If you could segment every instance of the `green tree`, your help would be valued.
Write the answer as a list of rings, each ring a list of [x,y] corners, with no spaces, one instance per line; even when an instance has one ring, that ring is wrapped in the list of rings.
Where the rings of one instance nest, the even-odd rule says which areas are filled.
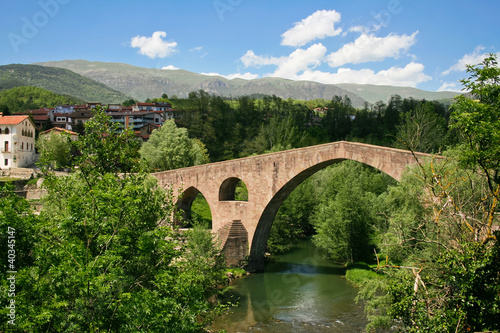
[[[500,310],[500,276],[497,271],[500,260],[499,233],[492,231],[497,219],[499,185],[498,181],[499,151],[498,146],[500,73],[495,56],[490,55],[480,65],[468,66],[470,77],[462,82],[472,95],[458,97],[452,108],[453,127],[462,135],[463,143],[445,152],[446,160],[420,161],[419,166],[406,176],[396,188],[400,187],[399,192],[407,197],[390,201],[386,212],[388,229],[382,240],[381,248],[387,248],[386,254],[393,255],[399,252],[397,258],[401,265],[395,266],[390,257],[384,272],[388,278],[386,286],[381,288],[391,300],[384,309],[378,309],[379,313],[385,313],[394,319],[387,324],[399,326],[400,330],[410,332],[478,332],[499,330],[498,314]],[[404,210],[391,209],[391,205],[399,201],[399,207],[408,207]],[[377,296],[368,298],[368,303],[374,304],[378,301]]]
[[[500,200],[498,186],[500,180],[500,72],[496,55],[491,54],[478,66],[467,65],[467,71],[471,77],[461,80],[465,88],[472,96],[460,95],[452,106],[452,112],[453,127],[458,129],[463,138],[464,142],[462,146],[463,152],[461,160],[464,165],[470,168],[479,167],[487,178],[492,193]]]
[[[21,251],[16,282],[16,326],[10,328],[5,320],[0,323],[1,331],[12,330],[20,332],[94,332],[100,331],[121,332],[198,332],[218,307],[217,302],[209,302],[208,298],[216,294],[218,285],[222,284],[222,259],[209,234],[205,235],[193,234],[182,240],[172,227],[169,220],[174,206],[171,191],[166,192],[157,186],[156,179],[142,171],[137,159],[138,147],[132,133],[125,131],[117,132],[103,111],[98,111],[93,119],[86,123],[86,135],[79,144],[80,156],[77,161],[80,170],[65,177],[56,177],[47,171],[44,185],[48,190],[41,215],[37,217],[30,213],[27,202],[10,194],[0,196],[0,220],[3,236],[6,224],[18,230]],[[7,298],[6,269],[0,273],[2,305]],[[4,307],[0,311],[4,319],[9,310]],[[7,259],[1,258],[2,268]]]
[[[150,169],[160,171],[180,168],[207,163],[208,159],[207,150],[201,141],[196,139],[190,139],[186,128],[178,128],[173,119],[165,123],[162,127],[152,132],[148,141],[144,143],[140,149],[140,155],[146,162]]]
[[[352,263],[358,261],[370,261],[375,247],[374,236],[375,229],[379,223],[376,208],[378,196],[383,194],[388,185],[392,182],[389,176],[371,170],[359,163],[347,161],[333,168],[329,172],[330,179],[325,189],[326,193],[323,200],[314,213],[312,220],[316,233],[313,238],[314,243],[323,250],[333,260],[344,263]]]
[[[36,147],[40,155],[38,164],[47,167],[54,169],[59,169],[71,166],[72,158],[71,152],[72,150],[72,144],[69,135],[62,133],[57,133],[53,131],[47,135],[44,135],[38,138],[36,142]]]
[[[429,153],[437,153],[444,146],[444,142],[446,135],[447,127],[446,120],[436,113],[434,107],[434,103],[428,102],[423,102],[418,104],[415,108],[408,112],[401,115],[401,124],[396,126],[397,131],[396,138],[397,138],[396,147],[404,149],[409,149],[413,151]]]

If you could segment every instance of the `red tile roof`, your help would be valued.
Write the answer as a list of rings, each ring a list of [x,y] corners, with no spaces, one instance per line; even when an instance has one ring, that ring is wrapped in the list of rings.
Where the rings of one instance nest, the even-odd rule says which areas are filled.
[[[20,123],[26,119],[30,117],[26,115],[4,116],[2,115],[0,118],[0,125],[16,125]]]

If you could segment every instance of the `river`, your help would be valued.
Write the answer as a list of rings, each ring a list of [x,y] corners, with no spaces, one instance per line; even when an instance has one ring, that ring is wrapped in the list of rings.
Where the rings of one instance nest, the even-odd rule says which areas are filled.
[[[344,278],[345,269],[341,266],[330,261],[323,259],[311,240],[297,241],[289,253],[273,256],[271,261],[267,263],[264,272],[246,276],[236,281],[234,287],[229,296],[234,303],[238,302],[238,306],[234,307],[226,314],[217,318],[212,325],[213,330],[226,329],[227,333],[240,332],[271,332],[275,333],[286,332],[362,332],[366,324],[366,320],[362,304],[356,304],[354,300],[358,290]]]

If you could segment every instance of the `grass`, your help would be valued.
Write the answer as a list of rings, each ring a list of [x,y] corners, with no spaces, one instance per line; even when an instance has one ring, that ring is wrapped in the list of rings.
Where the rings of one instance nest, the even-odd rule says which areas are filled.
[[[348,264],[346,274],[346,279],[352,283],[357,286],[363,285],[366,281],[376,279],[382,279],[385,277],[374,270],[374,266],[371,266],[365,263],[355,263],[353,264]]]

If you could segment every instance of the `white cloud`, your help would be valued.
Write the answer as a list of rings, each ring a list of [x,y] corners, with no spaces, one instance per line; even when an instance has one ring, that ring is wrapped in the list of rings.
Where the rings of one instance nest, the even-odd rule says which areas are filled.
[[[383,26],[379,24],[380,25],[373,25],[370,29],[370,27],[360,25],[356,26],[354,26],[348,29],[349,32],[357,32],[365,34],[369,34],[368,33],[377,31]]]
[[[378,72],[368,69],[353,70],[348,68],[339,68],[336,73],[306,70],[303,74],[295,76],[295,80],[306,80],[319,82],[327,84],[349,83],[382,85],[401,86],[407,86],[414,87],[419,83],[427,81],[432,78],[423,72],[424,68],[422,64],[412,62],[402,68],[400,67],[392,67],[387,70],[382,70]]]
[[[282,40],[281,45],[284,45],[298,47],[302,46],[316,39],[322,39],[326,37],[338,36],[343,30],[340,28],[336,30],[334,24],[340,22],[341,18],[341,14],[333,10],[328,11],[326,10],[318,10],[316,12],[299,22],[296,22],[294,27],[282,34]]]
[[[162,40],[167,36],[166,32],[162,31],[157,31],[153,33],[152,37],[138,36],[131,38],[131,46],[134,48],[139,48],[139,53],[147,56],[153,59],[157,57],[164,58],[170,55],[176,51],[177,42],[169,42]]]
[[[293,52],[281,62],[275,72],[270,76],[274,76],[287,78],[291,78],[300,72],[305,70],[319,66],[323,61],[325,55],[327,51],[326,47],[319,43],[313,45],[306,49],[298,49]]]
[[[381,61],[387,58],[396,58],[400,56],[402,52],[406,52],[411,46],[415,44],[418,31],[410,35],[398,35],[390,34],[385,37],[378,37],[364,33],[353,42],[346,44],[339,50],[328,55],[327,60],[331,67],[339,67],[349,63],[354,64],[375,61]]]
[[[231,80],[237,78],[248,80],[251,80],[259,78],[259,76],[258,74],[254,74],[247,72],[248,73],[239,74],[241,73],[232,74],[225,76],[227,79]]]
[[[199,51],[203,50],[203,46],[199,46],[197,47],[196,47],[189,49],[190,52]]]
[[[167,65],[169,66],[165,66],[160,69],[164,70],[176,70],[180,69],[172,65]]]
[[[252,50],[248,50],[245,55],[243,55],[240,59],[245,67],[249,67],[251,66],[259,68],[259,67],[267,65],[280,65],[285,59],[285,57],[281,57],[279,58],[275,57],[261,56],[257,56]]]
[[[477,46],[474,51],[470,54],[467,54],[462,57],[458,62],[442,73],[442,75],[447,75],[451,73],[453,71],[461,72],[466,70],[466,65],[476,65],[482,62],[487,55],[485,54],[487,53],[481,53],[484,49],[485,48],[481,46]]]
[[[230,74],[228,75],[223,75],[218,73],[212,72],[208,73],[201,73],[202,75],[213,76],[219,76],[227,79],[230,80],[237,78],[248,80],[256,79],[259,78],[259,75],[250,73],[249,72],[241,74],[241,73]]]
[[[461,89],[456,82],[444,82],[441,86],[437,91],[449,91],[460,92],[461,90]]]

